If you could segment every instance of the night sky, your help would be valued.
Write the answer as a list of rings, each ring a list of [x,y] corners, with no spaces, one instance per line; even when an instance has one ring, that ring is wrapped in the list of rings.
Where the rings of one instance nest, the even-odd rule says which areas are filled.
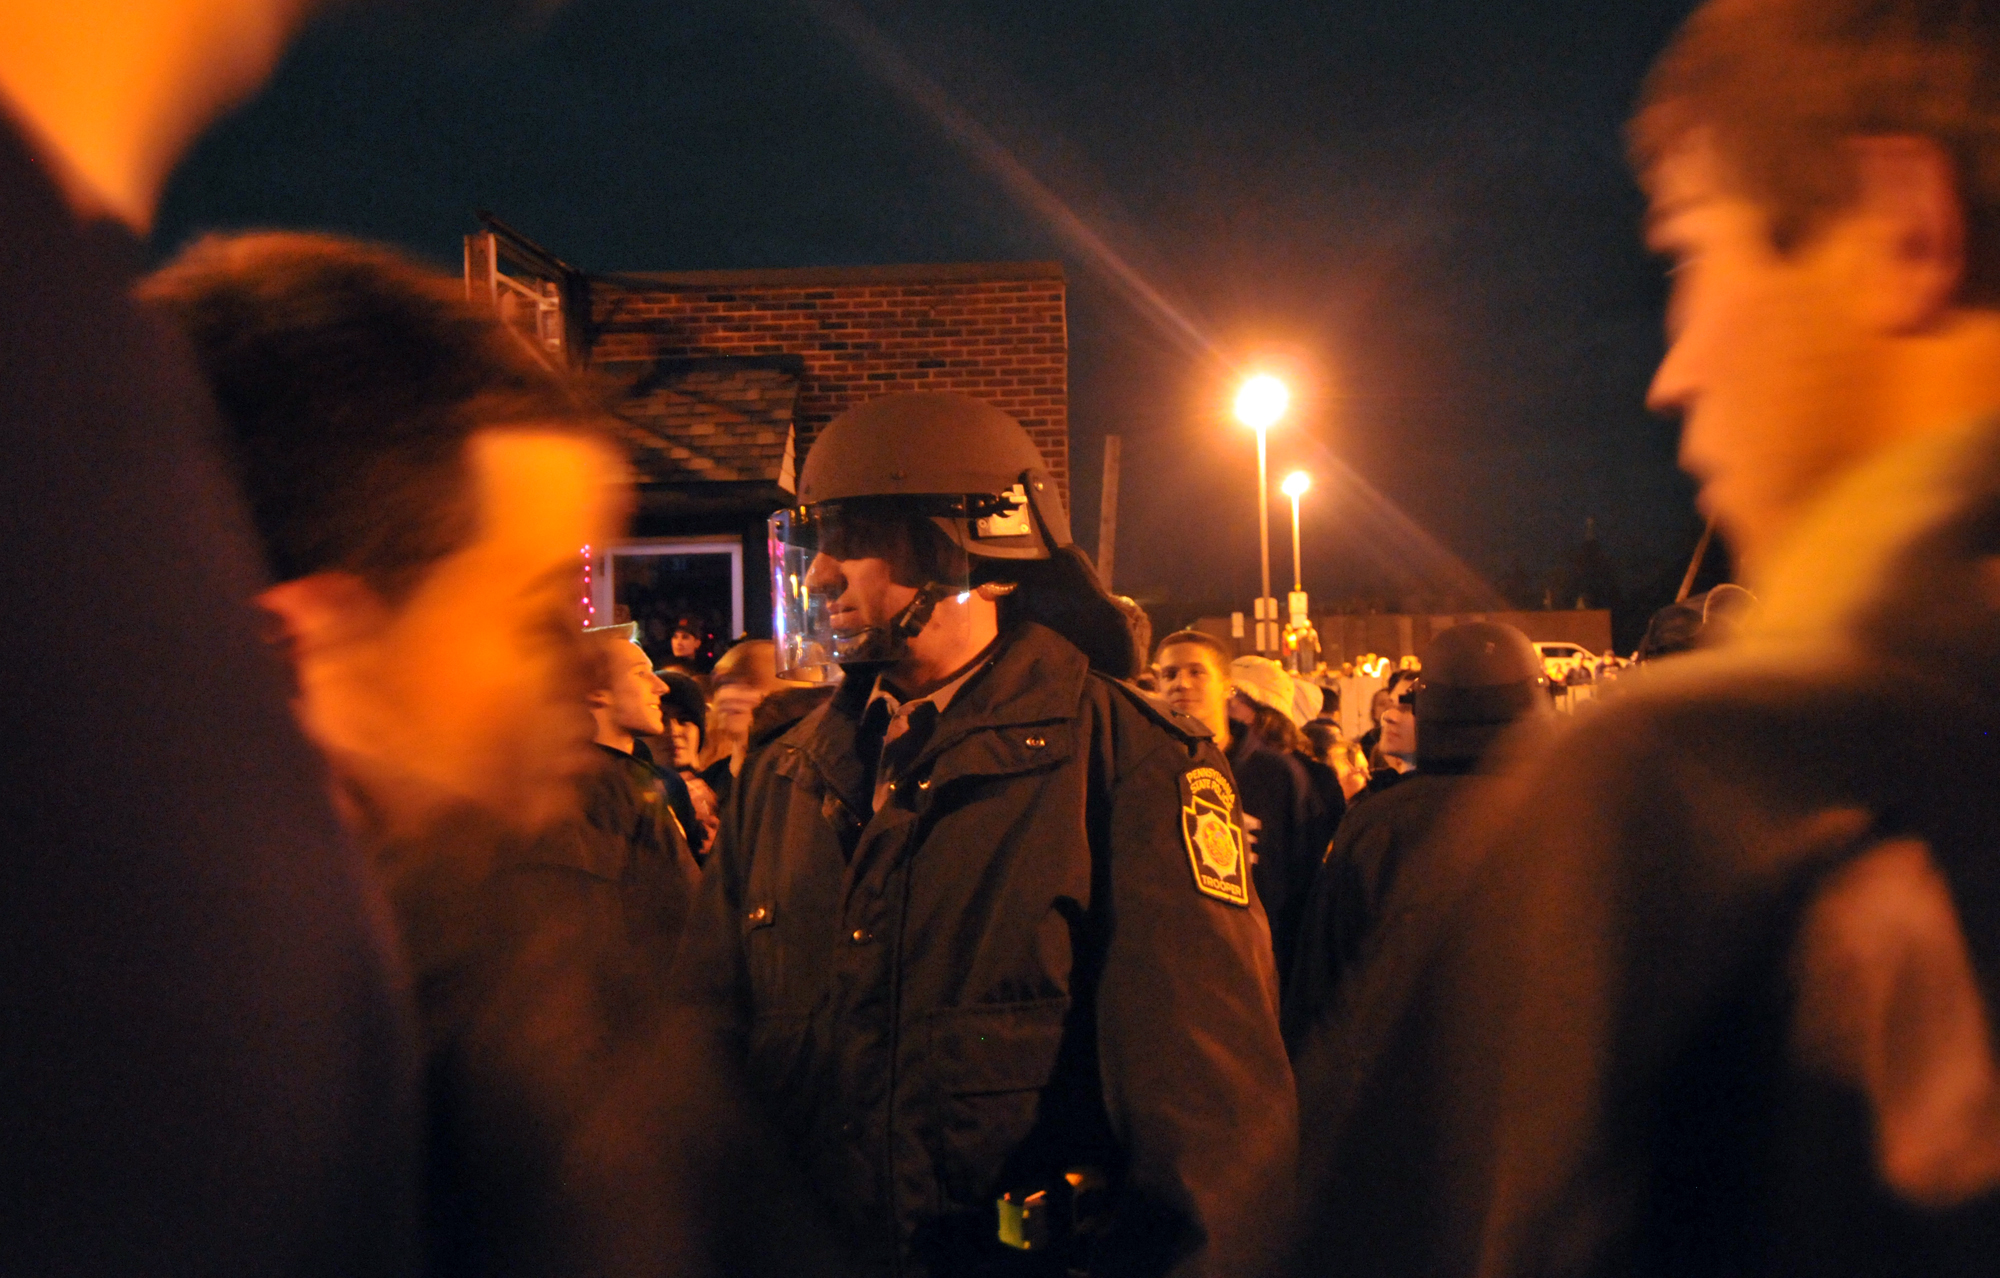
[[[1298,464],[1319,481],[1305,502],[1306,585],[1319,605],[1360,598],[1407,603],[1454,580],[1454,559],[1491,584],[1534,585],[1572,559],[1591,517],[1635,607],[1683,564],[1698,532],[1689,487],[1673,467],[1675,425],[1648,415],[1641,397],[1660,348],[1661,273],[1638,243],[1642,203],[1623,162],[1620,129],[1644,69],[1688,9],[1689,0],[1333,0],[1317,4],[1263,0],[924,0],[579,0],[529,28],[466,35],[354,16],[322,24],[297,45],[264,95],[208,135],[169,189],[156,241],[163,252],[206,227],[317,227],[395,242],[454,271],[476,208],[488,208],[585,270],[657,270],[1060,258],[1070,276],[1072,488],[1079,541],[1095,545],[1103,434],[1126,440],[1116,586],[1174,614],[1200,604],[1247,606],[1256,584],[1254,437],[1226,416],[1234,380],[1250,368],[1283,367],[1302,390],[1293,418],[1271,436],[1273,481]],[[1289,585],[1288,515],[1273,503],[1274,577]]]

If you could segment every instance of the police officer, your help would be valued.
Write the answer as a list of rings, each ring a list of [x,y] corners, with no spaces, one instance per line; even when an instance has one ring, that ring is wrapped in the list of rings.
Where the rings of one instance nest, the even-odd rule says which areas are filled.
[[[1290,1189],[1295,1099],[1276,1020],[1276,985],[1264,916],[1251,885],[1235,783],[1206,730],[1120,683],[1139,663],[1129,628],[1071,538],[1056,486],[1025,429],[998,409],[956,395],[911,394],[883,397],[839,417],[819,437],[800,474],[799,506],[772,517],[778,661],[789,678],[841,678],[832,700],[753,742],[682,951],[687,978],[734,1031],[750,1078],[870,1273],[913,1275],[1091,1272],[1209,1274],[1258,1270]]]

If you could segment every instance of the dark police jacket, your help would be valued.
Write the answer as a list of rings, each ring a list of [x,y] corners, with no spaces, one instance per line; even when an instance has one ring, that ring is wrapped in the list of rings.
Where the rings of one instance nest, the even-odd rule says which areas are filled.
[[[1289,1193],[1295,1126],[1292,1082],[1277,1030],[1275,977],[1263,913],[1251,889],[1237,806],[1225,764],[1200,727],[1089,668],[1081,652],[1051,630],[1028,623],[961,689],[879,813],[854,738],[871,681],[853,677],[830,702],[754,752],[727,812],[681,959],[740,1034],[751,1078],[865,1261],[879,1272],[957,1274],[995,1259],[996,1195],[1048,1183],[1077,1165],[1104,1168],[1119,1185],[1115,1222],[1096,1244],[1094,1270],[1127,1273],[1228,1273],[1252,1270]]]
[[[1288,1046],[1296,1047],[1338,1004],[1339,987],[1353,978],[1372,949],[1385,904],[1408,857],[1423,841],[1465,779],[1459,772],[1398,774],[1399,784],[1349,811],[1314,878],[1301,918],[1282,1006],[1282,1026]]]
[[[1758,583],[1762,606],[1720,650],[1671,659],[1478,799],[1415,854],[1396,888],[1378,949],[1341,1020],[1299,1060],[1307,1232],[1291,1272],[1387,1275],[1947,1275],[1992,1273],[2000,1229],[2000,1073],[1992,1030],[2000,987],[2000,430],[1991,427],[1907,444],[1846,477],[1809,512]]]

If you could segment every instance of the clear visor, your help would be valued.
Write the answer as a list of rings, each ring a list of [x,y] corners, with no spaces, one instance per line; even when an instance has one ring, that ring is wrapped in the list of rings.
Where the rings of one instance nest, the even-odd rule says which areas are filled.
[[[971,591],[969,561],[948,530],[969,514],[964,498],[863,499],[778,510],[769,520],[769,551],[773,589],[773,629],[779,678],[805,682],[837,682],[842,664],[897,661],[906,652],[908,638],[921,631],[939,601]]]

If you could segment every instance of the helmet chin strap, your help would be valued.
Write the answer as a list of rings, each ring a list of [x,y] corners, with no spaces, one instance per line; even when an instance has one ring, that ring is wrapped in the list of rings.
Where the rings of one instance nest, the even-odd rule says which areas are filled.
[[[919,634],[929,622],[937,605],[946,598],[958,592],[955,588],[932,581],[921,588],[914,599],[897,616],[891,624],[891,635],[905,643]],[[1017,587],[1014,583],[1000,582],[989,582],[973,588],[971,592],[987,602],[993,602],[1014,592]]]
[[[845,642],[836,660],[844,662],[871,663],[897,661],[905,655],[909,641],[921,633],[928,624],[938,604],[959,591],[952,587],[933,581],[920,588],[912,601],[894,617],[886,627],[870,627]],[[1016,583],[990,582],[972,588],[972,593],[990,602],[1013,593],[1017,588]]]
[[[889,631],[899,647],[918,635],[929,622],[938,603],[955,592],[949,587],[933,581],[923,586],[912,600],[892,621]]]

